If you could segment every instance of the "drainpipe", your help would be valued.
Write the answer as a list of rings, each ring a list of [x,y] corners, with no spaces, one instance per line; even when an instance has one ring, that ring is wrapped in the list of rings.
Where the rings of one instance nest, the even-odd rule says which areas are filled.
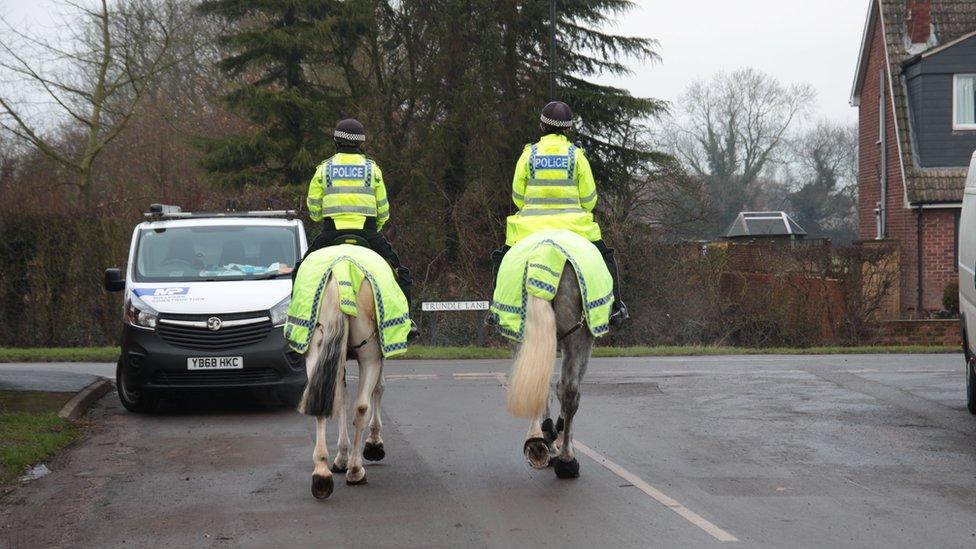
[[[916,314],[919,319],[923,311],[923,234],[922,215],[923,211],[921,203],[917,207],[916,225],[917,277],[917,300]]]
[[[887,132],[887,110],[888,104],[886,90],[886,78],[885,69],[880,70],[880,105],[879,112],[880,120],[879,128],[880,134],[880,159],[881,167],[880,190],[879,221],[879,239],[886,239],[888,235],[887,226],[888,169]]]

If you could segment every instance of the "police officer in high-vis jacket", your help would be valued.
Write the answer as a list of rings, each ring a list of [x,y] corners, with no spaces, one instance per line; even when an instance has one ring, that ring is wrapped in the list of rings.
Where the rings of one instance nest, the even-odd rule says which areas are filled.
[[[527,145],[517,163],[513,181],[512,198],[519,212],[507,219],[506,246],[492,254],[494,271],[497,272],[505,252],[521,239],[537,231],[552,229],[568,229],[590,240],[600,251],[614,281],[614,302],[610,320],[612,325],[619,325],[630,316],[619,294],[619,274],[613,250],[607,247],[603,241],[600,229],[592,214],[598,199],[596,186],[590,166],[583,150],[568,139],[566,134],[573,128],[573,115],[569,106],[558,100],[545,105],[540,117],[540,128],[544,136],[536,143]]]
[[[409,271],[402,266],[396,253],[380,231],[390,218],[390,209],[382,173],[378,165],[363,153],[362,147],[366,139],[364,126],[356,119],[346,119],[339,122],[334,130],[333,137],[337,150],[336,154],[319,165],[310,183],[307,200],[311,220],[324,222],[322,231],[311,244],[306,255],[317,249],[333,245],[339,237],[346,235],[356,235],[366,240],[371,248],[390,263],[397,275],[398,282],[409,303],[410,299],[411,280]],[[411,334],[416,336],[416,326],[412,323]]]

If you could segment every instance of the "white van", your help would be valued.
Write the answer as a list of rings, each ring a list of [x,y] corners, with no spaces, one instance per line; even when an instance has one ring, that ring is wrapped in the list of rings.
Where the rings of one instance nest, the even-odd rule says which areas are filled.
[[[976,153],[974,153],[966,182],[963,204],[959,227],[959,269],[960,313],[963,343],[966,360],[968,410],[976,415]]]
[[[178,207],[154,204],[133,233],[126,272],[114,267],[105,271],[105,289],[124,292],[121,355],[117,366],[116,383],[121,403],[132,412],[152,411],[161,392],[193,388],[266,388],[288,402],[296,400],[306,378],[302,357],[290,350],[282,334],[291,293],[291,271],[308,247],[302,223],[292,211],[204,213],[181,212]]]

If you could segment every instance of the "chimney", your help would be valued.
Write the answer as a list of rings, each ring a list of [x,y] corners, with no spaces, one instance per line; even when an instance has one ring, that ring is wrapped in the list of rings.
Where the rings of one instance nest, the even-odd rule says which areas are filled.
[[[931,0],[908,0],[906,19],[909,40],[911,44],[928,44],[932,34],[932,15]]]

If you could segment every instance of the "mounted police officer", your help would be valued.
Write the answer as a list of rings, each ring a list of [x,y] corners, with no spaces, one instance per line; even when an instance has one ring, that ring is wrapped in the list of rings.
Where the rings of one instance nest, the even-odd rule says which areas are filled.
[[[307,200],[310,216],[313,221],[323,221],[323,227],[321,232],[310,245],[307,253],[335,244],[340,237],[351,235],[364,239],[372,250],[384,258],[393,268],[396,273],[399,286],[410,303],[411,278],[408,270],[402,266],[398,256],[380,231],[390,218],[390,209],[382,173],[378,165],[363,153],[362,147],[366,140],[364,126],[356,119],[345,119],[338,123],[333,133],[333,137],[337,150],[336,154],[319,165],[310,183]],[[411,320],[411,336],[417,335],[417,327]]]
[[[590,240],[599,250],[613,279],[614,302],[610,318],[611,325],[618,326],[630,316],[619,294],[619,275],[613,249],[608,248],[602,239],[601,231],[592,214],[598,199],[597,191],[590,165],[583,150],[568,139],[567,134],[573,127],[573,115],[569,105],[559,101],[552,101],[545,106],[540,117],[540,129],[543,135],[538,142],[526,146],[516,166],[513,182],[512,198],[519,212],[508,218],[505,247],[492,253],[493,267],[496,276],[504,255],[510,247],[528,235],[541,230],[560,229],[570,230]]]

